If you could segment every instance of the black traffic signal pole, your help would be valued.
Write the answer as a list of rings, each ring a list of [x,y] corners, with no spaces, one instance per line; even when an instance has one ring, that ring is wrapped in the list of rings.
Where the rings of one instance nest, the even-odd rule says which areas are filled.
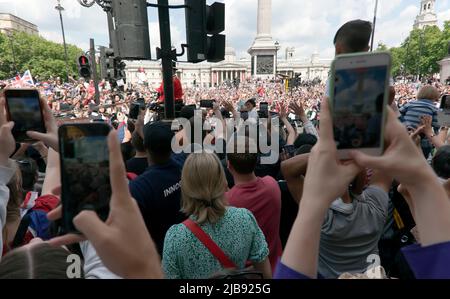
[[[98,85],[99,84],[98,80],[97,71],[97,67],[95,53],[96,55],[94,39],[90,39],[90,58],[91,62],[92,76],[94,81],[95,91],[95,101],[96,105],[99,105],[100,103],[100,97]]]
[[[174,88],[173,87],[173,71],[172,66],[173,56],[171,40],[170,21],[168,0],[158,0],[158,12],[160,29],[161,51],[162,68],[163,76],[165,104],[165,120],[173,120],[175,117]]]
[[[110,43],[108,47],[114,49],[114,53],[118,53],[116,36],[115,33],[115,28],[112,13],[113,12],[109,11],[107,13],[108,26]]]

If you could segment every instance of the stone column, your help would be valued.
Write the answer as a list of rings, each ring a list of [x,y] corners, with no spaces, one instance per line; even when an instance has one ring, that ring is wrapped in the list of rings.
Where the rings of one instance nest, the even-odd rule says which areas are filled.
[[[270,36],[271,34],[271,25],[272,15],[271,17],[272,7],[271,0],[258,0],[258,7],[257,28],[257,36]]]
[[[442,61],[438,62],[439,63],[441,67],[440,76],[441,83],[445,84],[448,78],[449,80],[450,76],[450,54],[449,56],[443,59]]]

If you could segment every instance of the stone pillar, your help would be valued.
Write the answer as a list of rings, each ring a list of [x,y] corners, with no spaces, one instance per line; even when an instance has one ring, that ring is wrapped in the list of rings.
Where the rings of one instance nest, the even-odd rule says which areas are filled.
[[[272,17],[271,15],[272,11],[272,7],[271,0],[258,0],[258,7],[257,28],[257,36],[270,36],[271,34],[271,23]]]
[[[449,79],[450,77],[450,54],[448,57],[438,62],[440,64],[441,68],[440,75],[440,79],[441,83],[445,84],[447,79]]]

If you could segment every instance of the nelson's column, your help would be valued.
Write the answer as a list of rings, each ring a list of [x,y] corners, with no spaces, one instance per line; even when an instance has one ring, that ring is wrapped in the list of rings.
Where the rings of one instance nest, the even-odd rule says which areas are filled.
[[[275,76],[276,68],[275,66],[276,62],[277,46],[273,40],[271,34],[272,12],[272,4],[271,0],[258,0],[257,27],[257,35],[252,46],[248,51],[251,56],[251,72],[253,77],[270,78]]]

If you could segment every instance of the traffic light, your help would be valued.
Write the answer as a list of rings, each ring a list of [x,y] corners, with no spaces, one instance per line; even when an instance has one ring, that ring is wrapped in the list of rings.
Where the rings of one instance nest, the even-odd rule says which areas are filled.
[[[102,46],[101,48],[100,46],[100,75],[102,79],[109,79],[113,77],[114,64],[115,63],[111,63],[111,59],[114,55],[114,50],[110,48],[107,48]],[[112,61],[113,62],[113,58]]]
[[[125,74],[126,63],[121,60],[120,58],[116,58],[115,61],[115,76],[116,80],[124,80],[125,83],[126,81],[126,72]]]
[[[225,35],[219,34],[225,30],[225,4],[216,2],[210,6],[206,5],[206,0],[185,0],[186,12],[186,34],[188,47],[187,50],[187,60],[190,62],[197,63],[206,60],[210,62],[218,62],[224,60],[225,54]]]
[[[117,41],[118,53],[114,53],[123,59],[132,60],[151,60],[150,47],[150,41],[148,24],[147,1],[145,0],[112,0],[112,8],[115,24],[115,29]]]
[[[79,73],[80,76],[86,79],[90,79],[91,77],[91,68],[89,60],[85,55],[81,55],[78,59]]]
[[[212,36],[207,36],[207,60],[210,62],[217,62],[225,60],[225,54],[226,38],[224,34],[219,34],[225,30],[225,3],[214,2],[211,6],[206,6],[207,18],[207,33]]]
[[[115,58],[113,57],[108,57],[106,61],[106,79],[113,80],[115,77]]]

